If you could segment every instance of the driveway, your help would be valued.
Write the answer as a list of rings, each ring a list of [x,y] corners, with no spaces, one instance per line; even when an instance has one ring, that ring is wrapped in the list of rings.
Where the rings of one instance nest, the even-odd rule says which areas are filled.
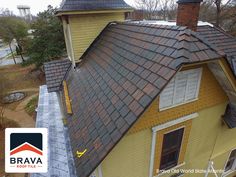
[[[0,47],[0,66],[12,65],[15,64],[13,59],[11,58],[6,57],[10,55],[8,54],[12,54],[11,53],[9,46],[2,46],[4,47]],[[16,60],[15,58],[17,64],[22,63],[22,59],[18,57],[16,57]],[[13,44],[12,43],[12,48],[14,52],[15,50],[15,48]]]
[[[12,58],[8,59],[10,58],[3,58],[1,59],[0,60],[0,66],[14,65],[15,64],[13,59]],[[18,57],[15,58],[17,64],[22,63],[22,59]]]
[[[6,56],[11,53],[10,48],[7,46],[3,46],[5,47],[1,47],[0,50],[0,59],[5,57]]]

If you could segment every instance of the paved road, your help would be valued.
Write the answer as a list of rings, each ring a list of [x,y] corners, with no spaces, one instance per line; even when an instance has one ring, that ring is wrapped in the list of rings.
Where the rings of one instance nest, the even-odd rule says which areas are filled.
[[[10,50],[10,48],[5,46],[6,47],[1,47],[0,50],[0,59],[6,56],[11,53]]]
[[[0,66],[13,65],[15,64],[13,59],[11,58],[9,59],[4,58],[0,59]],[[17,64],[22,63],[22,59],[17,57],[18,58],[15,58]]]
[[[5,47],[1,47],[0,50],[0,66],[12,65],[15,64],[13,59],[12,58],[8,58],[5,56],[8,56],[11,52],[9,46],[3,46]],[[15,57],[16,61],[17,64],[22,63],[22,59],[18,57]],[[15,48],[13,44],[12,46],[13,52],[15,49],[13,48]]]

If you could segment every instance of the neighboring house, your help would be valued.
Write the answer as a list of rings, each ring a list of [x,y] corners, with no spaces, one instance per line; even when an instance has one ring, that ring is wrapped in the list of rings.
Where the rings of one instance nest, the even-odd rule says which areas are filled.
[[[138,177],[169,176],[189,176],[202,177],[213,176],[232,177],[236,175],[236,83],[231,56],[235,55],[236,47],[227,42],[223,45],[223,38],[227,37],[229,42],[236,40],[221,30],[214,41],[210,39],[217,29],[213,27],[197,27],[200,4],[201,0],[179,0],[177,26],[168,26],[127,22],[113,22],[124,20],[124,14],[132,9],[121,0],[92,0],[88,1],[76,0],[65,0],[57,14],[62,19],[69,60],[62,60],[45,63],[45,69],[48,91],[47,96],[56,92],[60,96],[61,106],[69,134],[69,143],[72,149],[73,163],[64,165],[75,169],[77,177]],[[185,169],[186,174],[173,170],[167,173],[169,169]],[[56,165],[56,169],[63,168],[63,165]],[[59,141],[64,142],[62,137]],[[53,122],[54,117],[49,121]],[[192,169],[196,169],[194,174]],[[40,100],[44,99],[42,95]]]

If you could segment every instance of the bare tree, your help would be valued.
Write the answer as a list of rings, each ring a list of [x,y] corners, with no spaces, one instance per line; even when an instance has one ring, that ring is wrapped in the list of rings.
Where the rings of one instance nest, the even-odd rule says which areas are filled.
[[[8,9],[0,8],[0,16],[14,16],[13,12]]]
[[[164,21],[165,20],[169,20],[169,19],[173,20],[175,18],[176,14],[177,5],[176,0],[159,0],[159,1],[158,5],[160,9],[159,9],[161,13],[161,15]]]
[[[159,1],[157,0],[136,0],[135,2],[138,9],[143,9],[145,11],[145,15],[147,19],[152,19],[153,16],[155,16],[158,9],[158,7]]]
[[[214,0],[205,0],[207,1],[203,1],[201,4],[199,17],[200,15],[200,20],[205,21],[212,23],[215,23],[215,13],[216,9],[214,5]]]
[[[172,19],[173,20],[176,15],[176,11],[177,7],[176,0],[136,0],[136,4],[138,9],[141,9],[145,11],[146,13],[145,18],[148,19],[155,19],[160,18],[164,20]]]
[[[219,27],[221,23],[222,12],[226,9],[224,8],[226,8],[232,3],[236,0],[227,0],[227,2],[225,3],[223,3],[223,0],[214,0],[214,3],[216,7],[216,23],[215,25]]]

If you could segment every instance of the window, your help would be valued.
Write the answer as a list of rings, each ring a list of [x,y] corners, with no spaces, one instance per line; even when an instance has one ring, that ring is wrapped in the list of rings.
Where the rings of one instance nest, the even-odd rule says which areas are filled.
[[[225,167],[225,172],[236,170],[236,149],[232,151],[227,162],[227,163]]]
[[[160,166],[160,170],[166,170],[171,168],[177,165],[178,164],[179,154],[181,146],[183,136],[184,128],[182,128],[169,133],[168,133],[164,135],[162,149]]]
[[[197,69],[193,69],[185,71],[179,72],[170,82],[160,95],[160,102],[159,106],[161,111],[162,110],[168,108],[185,103],[195,100],[198,96],[198,95],[200,84],[202,70],[203,69],[199,68]]]

